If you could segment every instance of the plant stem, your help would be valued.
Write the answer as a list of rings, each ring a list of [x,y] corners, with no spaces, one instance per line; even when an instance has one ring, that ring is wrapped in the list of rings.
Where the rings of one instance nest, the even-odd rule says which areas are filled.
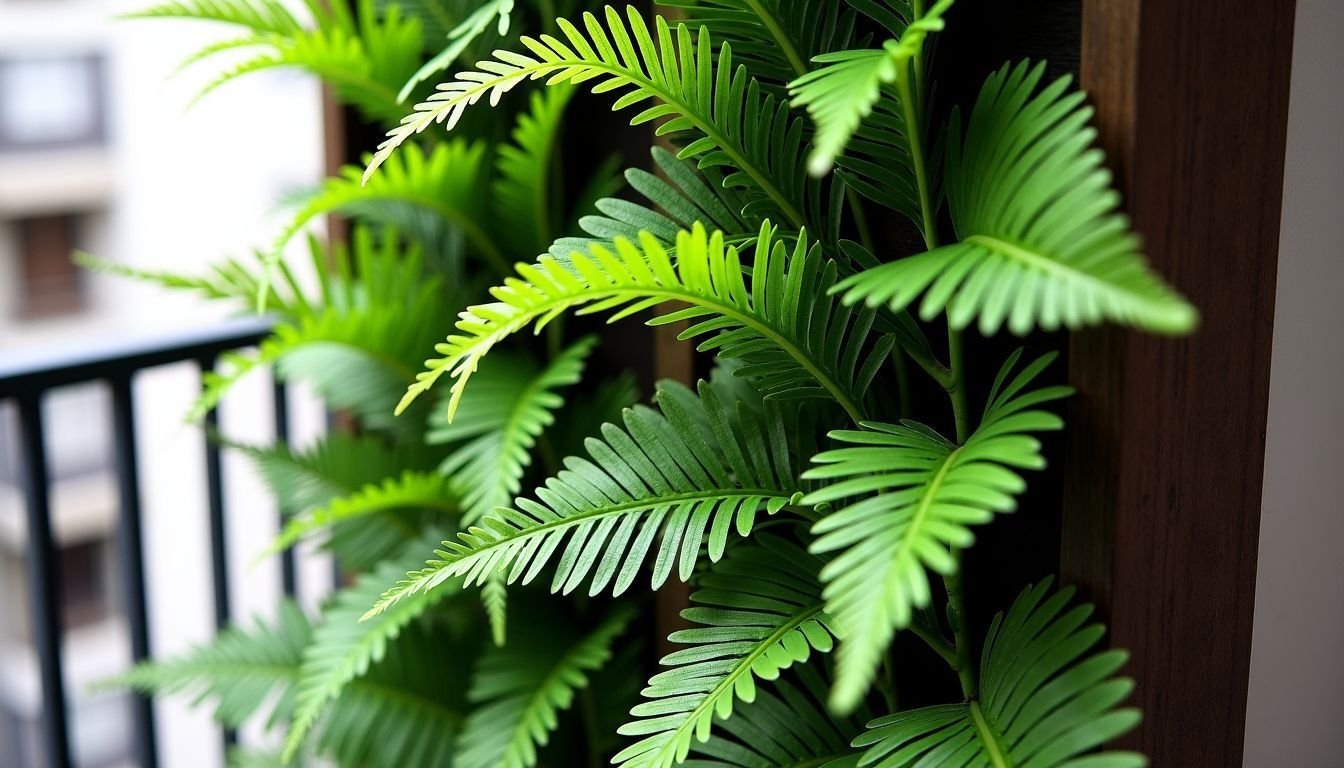
[[[956,432],[956,440],[959,445],[964,444],[970,435],[969,422],[969,411],[964,377],[963,350],[963,336],[961,332],[951,328],[949,319],[948,335],[950,379],[944,386],[951,400]]]
[[[912,89],[910,73],[902,66],[898,72],[896,81],[915,175],[921,211],[922,223],[921,227],[928,251],[937,248],[936,213],[933,202],[926,159],[924,155],[922,128],[923,122],[919,110],[919,104],[914,94],[923,89],[922,79]],[[920,77],[920,72],[916,72],[916,77]]]
[[[973,666],[969,631],[966,620],[962,585],[960,574],[960,562],[958,561],[958,570],[950,575],[944,576],[944,583],[949,597],[948,612],[955,639],[955,660],[953,665],[958,675],[963,693],[967,700],[973,699],[979,694]],[[960,552],[954,554],[960,560]]]
[[[958,664],[955,647],[944,638],[940,629],[927,626],[921,622],[917,618],[909,625],[912,632],[923,641],[955,670]]]

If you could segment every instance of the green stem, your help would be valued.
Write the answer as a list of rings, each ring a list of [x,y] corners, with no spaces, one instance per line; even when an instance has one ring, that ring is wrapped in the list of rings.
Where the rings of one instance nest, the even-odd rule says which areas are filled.
[[[800,76],[808,72],[807,64],[803,59],[793,42],[785,33],[778,20],[769,11],[760,0],[746,0],[747,4],[757,16],[786,57],[796,74]]]
[[[963,334],[952,328],[949,321],[948,335],[950,379],[944,386],[951,400],[958,445],[964,444],[970,435],[969,420],[969,411],[964,376]]]
[[[922,130],[923,121],[920,116],[919,105],[914,94],[918,91],[922,91],[922,79],[912,89],[909,72],[903,67],[899,67],[897,75],[897,84],[900,102],[916,178],[922,221],[922,230],[928,251],[937,248],[936,212],[933,202],[927,162],[924,153]],[[922,77],[922,68],[915,72],[917,78]]]
[[[947,662],[950,667],[956,669],[958,665],[955,647],[945,639],[939,629],[925,625],[917,617],[910,625],[911,631],[922,640],[935,652]]]
[[[964,697],[969,701],[979,695],[972,658],[972,652],[968,627],[965,615],[963,588],[960,575],[960,553],[956,552],[958,570],[950,575],[944,576],[944,583],[949,597],[948,612],[955,639],[955,659],[953,666],[958,675]]]

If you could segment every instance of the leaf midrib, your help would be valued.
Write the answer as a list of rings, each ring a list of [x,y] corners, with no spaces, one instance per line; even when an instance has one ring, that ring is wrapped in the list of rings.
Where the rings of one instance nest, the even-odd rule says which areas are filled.
[[[536,318],[558,308],[590,303],[628,293],[654,298],[661,297],[707,307],[756,331],[780,348],[830,393],[856,424],[863,420],[862,411],[840,383],[834,380],[800,347],[773,326],[740,309],[734,304],[684,288],[652,287],[630,284],[591,290],[572,291],[564,294],[548,296],[547,301],[524,308],[511,305],[519,314],[505,322],[499,324],[494,332],[487,335],[475,337],[470,349],[455,357],[447,359],[439,370],[439,374],[472,357],[480,358],[491,348],[500,340],[522,329]],[[423,391],[433,379],[427,379],[418,391]],[[410,399],[404,398],[403,403],[408,404]]]
[[[604,517],[666,506],[675,506],[691,501],[701,501],[709,499],[727,499],[757,497],[792,498],[788,492],[758,488],[744,488],[731,491],[719,489],[711,491],[698,491],[657,497],[652,499],[642,499],[594,508],[571,516],[545,522],[539,525],[518,530],[515,534],[499,538],[462,555],[456,560],[445,561],[446,567],[452,568],[454,575],[460,574],[459,568],[473,561],[481,554],[502,546],[507,546],[521,540],[552,531],[575,526]]]
[[[1113,293],[1118,290],[1117,286],[1084,271],[1069,267],[1045,254],[991,235],[975,234],[965,238],[962,242],[978,245],[1007,258],[1020,262],[1070,282],[1086,282],[1107,293]],[[1132,296],[1132,292],[1124,291]]]
[[[990,759],[994,768],[1013,768],[1014,764],[1008,754],[1007,747],[1002,742],[980,707],[978,701],[972,700],[969,704],[969,711],[973,724]]]
[[[937,472],[921,495],[920,502],[893,559],[893,563],[900,563],[910,556],[910,552],[919,536],[937,495],[963,446],[959,446],[947,454]]]
[[[679,740],[676,736],[688,728],[694,728],[700,717],[704,714],[706,709],[713,709],[720,697],[726,694],[732,696],[736,681],[743,674],[750,674],[755,661],[780,642],[783,638],[806,622],[821,614],[824,609],[824,601],[816,603],[799,613],[795,614],[740,659],[734,669],[724,675],[722,680],[707,694],[698,705],[686,714],[681,724],[669,732],[671,736],[654,754],[659,758],[665,758],[669,752],[676,753]]]
[[[550,71],[571,69],[579,67],[602,71],[621,78],[651,93],[677,109],[731,158],[735,166],[746,172],[780,209],[795,228],[801,228],[805,222],[798,210],[775,184],[773,178],[749,161],[726,140],[713,121],[664,88],[647,78],[633,74],[631,70],[605,62],[596,62],[581,58],[562,58],[551,61],[541,61],[528,66],[520,66],[508,75],[500,75],[466,90],[457,91],[453,98],[435,102],[433,108],[425,111],[419,119],[405,124],[415,129],[403,131],[402,140],[438,121],[439,117],[463,102],[470,103],[502,81],[532,79]]]

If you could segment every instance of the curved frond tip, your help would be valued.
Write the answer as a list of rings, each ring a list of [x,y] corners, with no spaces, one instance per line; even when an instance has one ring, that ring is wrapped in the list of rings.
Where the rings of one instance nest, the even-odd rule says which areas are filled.
[[[955,115],[950,131],[946,173],[947,200],[959,242],[870,269],[842,280],[834,289],[849,303],[883,304],[894,310],[912,305],[922,293],[920,315],[929,320],[945,310],[954,329],[976,322],[986,336],[1004,326],[1019,336],[1035,329],[1077,328],[1111,320],[1160,333],[1181,334],[1194,329],[1198,312],[1145,265],[1137,238],[1122,213],[1100,150],[1092,147],[1095,130],[1088,125],[1092,112],[1081,93],[1068,91],[1069,77],[1062,78],[1036,92],[1045,68],[1024,63],[1001,69],[987,80],[965,126]]]

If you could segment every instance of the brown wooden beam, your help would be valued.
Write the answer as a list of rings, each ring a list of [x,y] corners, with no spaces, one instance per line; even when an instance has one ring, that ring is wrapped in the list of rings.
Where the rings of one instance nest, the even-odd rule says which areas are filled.
[[[1070,344],[1070,378],[1080,391],[1073,407],[1066,485],[1061,571],[1099,602],[1110,623],[1113,644],[1133,652],[1129,670],[1139,683],[1134,703],[1145,711],[1145,724],[1121,744],[1147,753],[1156,766],[1224,768],[1241,764],[1252,623],[1294,9],[1293,0],[1084,0],[1081,78],[1096,107],[1100,135],[1152,264],[1201,308],[1202,326],[1189,339],[1171,340],[1112,330],[1075,334]]]

